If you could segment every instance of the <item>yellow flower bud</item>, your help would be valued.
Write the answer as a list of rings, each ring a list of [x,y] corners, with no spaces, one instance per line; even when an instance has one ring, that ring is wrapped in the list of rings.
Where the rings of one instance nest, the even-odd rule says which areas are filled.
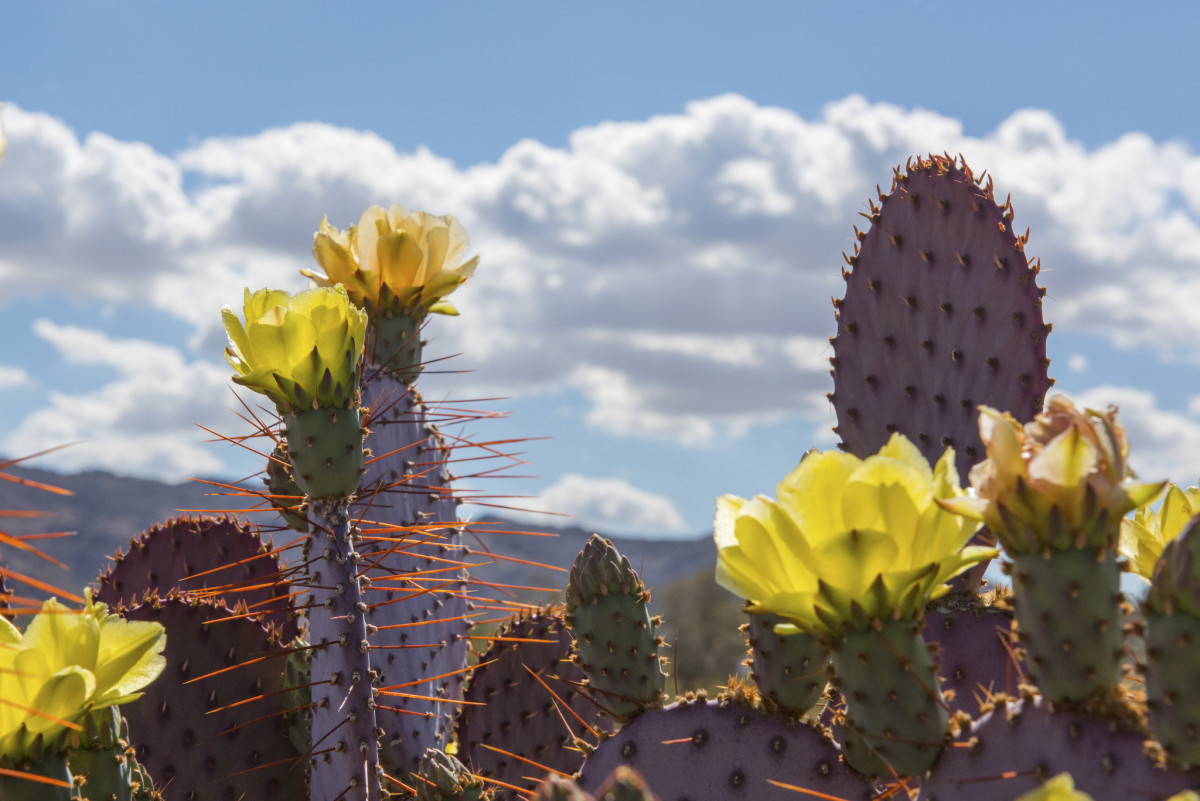
[[[321,286],[344,285],[353,301],[374,315],[400,312],[421,317],[430,312],[454,315],[458,311],[444,298],[475,273],[478,256],[463,262],[469,243],[466,232],[454,217],[433,215],[426,212],[409,212],[396,204],[387,210],[375,205],[364,212],[356,225],[342,232],[323,218],[314,239],[313,255],[325,274],[305,270],[301,272]]]
[[[244,295],[244,323],[229,306],[222,308],[222,319],[231,343],[225,350],[227,359],[237,372],[233,381],[270,397],[282,411],[307,411],[319,408],[348,408],[356,402],[362,353],[365,340],[366,315],[351,303],[344,287],[319,288],[292,295],[284,291],[264,289],[252,293],[247,289]]]

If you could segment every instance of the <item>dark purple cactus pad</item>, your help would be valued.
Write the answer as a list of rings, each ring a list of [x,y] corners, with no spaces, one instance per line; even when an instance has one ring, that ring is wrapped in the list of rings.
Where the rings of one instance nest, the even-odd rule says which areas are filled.
[[[480,659],[480,666],[472,674],[457,728],[460,756],[480,775],[532,790],[549,770],[572,775],[583,765],[584,755],[575,743],[576,737],[594,746],[596,739],[574,715],[578,715],[594,729],[610,731],[613,726],[577,688],[586,676],[570,659],[573,640],[559,613],[551,609],[516,617],[496,634],[498,638]],[[488,748],[499,748],[529,760],[536,766]],[[498,797],[515,798],[515,793],[497,787]],[[551,691],[576,714],[561,708]],[[525,642],[521,640],[547,640],[551,642]]]
[[[390,775],[401,777],[416,769],[427,748],[443,749],[449,741],[460,706],[468,661],[469,606],[465,570],[457,566],[467,559],[457,515],[457,501],[449,490],[450,477],[445,465],[446,453],[437,431],[427,422],[425,406],[416,392],[388,374],[379,374],[364,385],[362,403],[370,409],[366,445],[377,460],[367,466],[352,513],[363,520],[362,567],[373,582],[364,593],[370,623],[379,629],[370,635],[372,668],[380,674],[379,685],[404,695],[381,694],[376,712],[378,725],[385,730],[380,742],[382,763]]]
[[[846,450],[863,458],[877,451],[896,430],[912,440],[933,464],[951,444],[955,449],[960,477],[965,484],[969,468],[985,456],[977,428],[977,406],[989,405],[1027,422],[1040,410],[1049,385],[1045,341],[1051,327],[1043,323],[1041,304],[1045,290],[1037,286],[1038,264],[1030,265],[1023,250],[1026,238],[1014,235],[1011,204],[1001,207],[995,202],[990,179],[981,186],[965,163],[933,155],[908,164],[903,175],[898,169],[889,195],[880,194],[880,206],[872,205],[871,224],[843,272],[847,282],[846,298],[836,302],[838,326],[832,362],[835,390],[829,397],[836,409],[839,435]]]
[[[292,694],[285,692],[286,649],[253,619],[227,619],[232,611],[214,602],[176,596],[160,600],[153,596],[124,613],[128,619],[159,621],[167,630],[166,666],[161,677],[149,685],[140,699],[122,707],[139,762],[147,768],[168,801],[207,801],[211,799],[306,799],[305,765],[289,739],[284,712]],[[234,666],[240,667],[189,683],[185,682]]]
[[[164,596],[175,590],[189,595],[220,588],[215,597],[231,609],[242,603],[268,623],[279,628],[282,641],[289,642],[298,635],[297,616],[288,597],[291,586],[277,558],[255,529],[228,517],[198,517],[182,516],[150,528],[132,542],[126,552],[117,554],[112,565],[99,578],[96,599],[112,606],[138,604],[147,593]]]
[[[580,786],[592,793],[622,764],[637,770],[661,801],[744,798],[759,801],[795,801],[805,795],[771,784],[770,780],[850,801],[862,801],[873,797],[872,785],[852,773],[843,765],[838,749],[820,728],[770,715],[749,706],[725,699],[717,701],[683,701],[659,710],[647,710],[606,740],[587,758],[580,775]]]
[[[953,698],[947,700],[952,710],[962,710],[974,717],[981,715],[981,705],[993,694],[1016,695],[1023,677],[1023,667],[1014,655],[1011,630],[1012,613],[1005,608],[977,606],[952,611],[927,610],[923,635],[927,643],[939,645],[938,659],[939,673],[943,679],[942,689],[944,693],[953,690]]]
[[[1010,801],[1064,771],[1073,775],[1076,789],[1089,794],[1096,801],[1164,801],[1181,790],[1200,786],[1200,777],[1160,768],[1144,751],[1145,737],[1095,716],[1067,712],[1048,712],[1040,698],[1033,701],[1014,701],[1000,705],[977,720],[969,732],[965,732],[958,747],[947,748],[938,764],[922,784],[921,801],[956,801],[967,797],[974,801]]]

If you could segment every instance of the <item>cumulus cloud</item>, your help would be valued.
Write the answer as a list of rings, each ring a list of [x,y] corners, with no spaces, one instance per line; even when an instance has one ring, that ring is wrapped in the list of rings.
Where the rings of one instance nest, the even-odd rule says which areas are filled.
[[[32,380],[29,374],[24,368],[0,365],[0,391],[4,391],[24,387],[30,384]]]
[[[187,361],[178,349],[140,340],[112,338],[102,332],[39,320],[34,323],[34,334],[53,345],[66,363],[112,368],[115,378],[95,391],[76,393],[50,392],[49,404],[21,419],[3,442],[3,451],[12,454],[34,453],[68,443],[78,443],[43,457],[40,463],[67,470],[99,469],[175,483],[196,475],[220,475],[225,469],[216,447],[202,442],[209,437],[192,424],[226,419],[228,369],[203,361]]]
[[[522,503],[527,508],[544,512],[572,515],[575,523],[617,533],[691,534],[686,529],[683,517],[669,498],[638,488],[621,478],[592,478],[568,472],[540,493],[538,497]],[[517,513],[520,517],[544,524],[550,519],[544,515]]]
[[[728,94],[688,104],[681,113],[581,128],[559,149],[530,140],[516,143],[495,162],[462,168],[426,149],[404,154],[375,134],[310,121],[249,136],[208,139],[177,155],[95,134],[81,140],[54,118],[8,105],[3,110],[10,152],[0,175],[0,276],[10,303],[23,293],[65,291],[162,309],[194,325],[193,347],[214,348],[222,339],[215,310],[237,300],[243,286],[301,288],[298,268],[309,265],[312,233],[322,215],[344,228],[369,204],[394,202],[460,217],[482,256],[481,270],[454,299],[464,316],[433,321],[433,354],[465,353],[456,366],[475,370],[470,376],[427,377],[428,390],[526,395],[572,387],[591,403],[588,423],[609,433],[701,443],[794,416],[825,422],[832,295],[841,294],[840,252],[852,247],[851,225],[895,165],[917,152],[962,152],[978,171],[988,168],[1002,197],[1011,191],[1019,225],[1034,229],[1029,253],[1043,257],[1048,317],[1061,330],[1102,335],[1121,346],[1151,343],[1169,357],[1200,359],[1200,158],[1181,142],[1157,142],[1135,132],[1092,150],[1073,140],[1049,111],[1020,111],[983,137],[967,137],[956,119],[852,96],[831,104],[813,119]]]

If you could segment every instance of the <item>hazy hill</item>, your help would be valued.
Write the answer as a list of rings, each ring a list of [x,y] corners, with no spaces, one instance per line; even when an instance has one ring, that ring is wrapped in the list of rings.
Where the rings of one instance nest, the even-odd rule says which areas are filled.
[[[92,581],[111,554],[127,547],[131,537],[157,523],[179,515],[180,511],[247,507],[245,500],[212,495],[214,487],[196,482],[172,484],[121,477],[97,471],[65,475],[32,468],[12,468],[10,473],[70,490],[73,496],[59,496],[9,482],[0,482],[0,509],[43,510],[53,513],[49,517],[33,519],[9,518],[0,523],[0,529],[15,534],[54,531],[75,531],[72,537],[35,543],[68,565],[69,573],[11,548],[0,548],[0,557],[5,565],[68,589]],[[509,523],[490,515],[479,517],[475,525],[472,564],[487,560],[484,549],[510,557],[568,568],[591,532],[578,527],[535,526]],[[708,536],[686,541],[660,541],[610,537],[627,556],[652,590],[711,567],[715,562],[715,547]],[[479,570],[490,581],[507,584],[560,587],[565,585],[566,574],[497,559]],[[518,529],[548,533],[556,536],[522,536],[489,532]],[[252,515],[249,520],[273,524],[277,518],[271,512]]]

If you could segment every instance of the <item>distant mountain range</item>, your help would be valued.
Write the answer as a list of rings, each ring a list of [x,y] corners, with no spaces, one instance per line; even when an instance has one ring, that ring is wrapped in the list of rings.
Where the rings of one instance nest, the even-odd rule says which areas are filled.
[[[69,490],[68,497],[0,480],[0,510],[42,510],[51,514],[37,518],[7,517],[0,521],[0,530],[15,534],[67,531],[77,532],[71,537],[32,543],[67,565],[67,571],[13,548],[0,546],[0,564],[74,592],[97,577],[111,555],[128,547],[131,538],[154,525],[181,514],[198,514],[195,510],[250,507],[248,499],[215,495],[220,489],[200,482],[173,484],[123,477],[100,471],[66,474],[19,466],[5,471],[14,475]],[[568,569],[592,531],[577,527],[551,527],[509,522],[488,514],[472,522],[472,564],[490,562],[472,570],[473,575],[501,584],[564,588],[567,574],[503,559],[488,560],[485,549],[500,556]],[[710,536],[684,541],[609,537],[636,567],[651,590],[713,568],[717,552]],[[274,525],[279,517],[273,512],[256,512],[245,517],[246,521]],[[553,536],[523,536],[507,533],[518,530]],[[292,532],[284,530],[279,536],[290,540]],[[550,599],[550,593],[533,593]]]

